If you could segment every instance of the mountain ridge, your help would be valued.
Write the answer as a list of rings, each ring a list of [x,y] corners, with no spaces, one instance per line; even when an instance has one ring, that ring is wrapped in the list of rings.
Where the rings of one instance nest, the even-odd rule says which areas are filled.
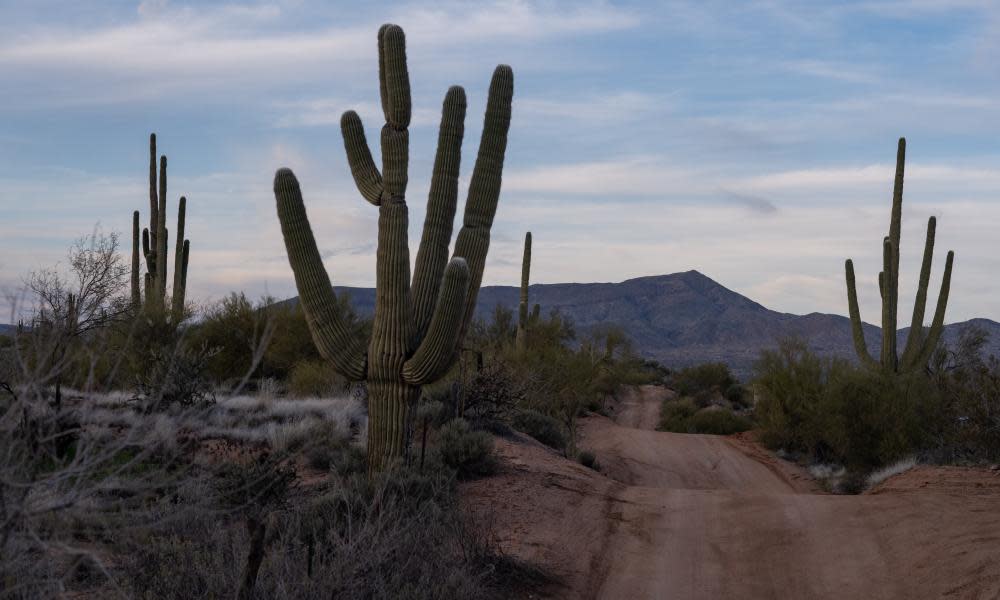
[[[842,315],[814,312],[803,315],[775,311],[722,285],[695,269],[674,274],[642,276],[619,282],[532,284],[529,288],[531,303],[540,303],[544,315],[556,310],[572,319],[579,335],[598,325],[608,323],[621,326],[630,337],[637,351],[670,367],[677,368],[705,362],[726,362],[740,378],[748,378],[761,350],[775,347],[781,338],[802,337],[817,354],[856,360],[849,319]],[[482,286],[474,317],[489,320],[496,305],[500,304],[516,312],[519,299],[519,286]],[[978,318],[945,325],[944,340],[953,344],[964,327],[975,325],[989,333],[986,352],[1000,356],[1000,322]],[[364,317],[374,313],[375,288],[335,286],[335,292],[349,296],[353,308]],[[864,329],[869,350],[877,353],[880,345],[880,328],[865,322]],[[0,324],[0,335],[13,333],[14,326]],[[900,347],[905,343],[908,332],[907,328],[898,331]],[[299,300],[295,297],[284,301],[293,304]]]
[[[761,350],[774,347],[782,337],[801,336],[818,354],[856,360],[849,320],[846,316],[816,312],[800,315],[775,311],[722,285],[695,269],[674,274],[642,276],[619,282],[532,284],[529,288],[531,303],[540,303],[544,315],[555,309],[572,319],[579,333],[602,323],[612,323],[624,328],[641,354],[659,361],[669,367],[682,367],[709,361],[726,362],[741,377],[748,377]],[[516,286],[482,286],[474,317],[488,319],[497,303],[516,311],[520,289]],[[1000,322],[978,318],[946,325],[944,339],[953,344],[963,328],[971,324],[981,327],[990,335],[987,351],[1000,356]],[[371,315],[374,309],[374,288],[334,286],[337,293],[350,295],[352,306],[362,315]],[[869,350],[877,353],[880,343],[880,328],[865,322],[864,329]],[[901,344],[905,342],[909,327],[898,331]]]

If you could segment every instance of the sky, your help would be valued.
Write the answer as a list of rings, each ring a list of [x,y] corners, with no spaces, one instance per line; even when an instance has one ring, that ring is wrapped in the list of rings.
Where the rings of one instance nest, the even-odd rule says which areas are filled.
[[[523,232],[533,231],[532,283],[615,281],[695,269],[776,311],[847,313],[843,259],[855,259],[863,320],[879,322],[877,275],[888,224],[897,138],[908,141],[903,217],[900,313],[910,311],[928,216],[938,216],[937,241],[930,306],[935,300],[947,249],[956,253],[947,322],[984,317],[1000,321],[1000,3],[982,0],[599,2],[581,1],[409,2],[289,0],[231,3],[161,0],[93,2],[0,0],[0,308],[4,322],[28,272],[61,263],[73,240],[96,229],[121,232],[128,251],[133,209],[148,221],[148,134],[157,132],[159,151],[169,157],[168,223],[173,226],[178,196],[187,196],[187,237],[192,241],[187,297],[207,304],[234,290],[284,297],[296,295],[275,211],[271,180],[276,169],[290,166],[299,177],[313,229],[332,279],[338,285],[372,286],[378,211],[361,198],[351,179],[339,130],[339,115],[350,108],[360,112],[373,144],[384,120],[379,109],[376,34],[383,21],[405,28],[414,106],[409,186],[411,261],[419,241],[442,98],[449,85],[464,85],[468,95],[461,203],[478,146],[489,78],[496,63],[511,64],[515,75],[513,115],[501,196],[483,283],[518,285]]]

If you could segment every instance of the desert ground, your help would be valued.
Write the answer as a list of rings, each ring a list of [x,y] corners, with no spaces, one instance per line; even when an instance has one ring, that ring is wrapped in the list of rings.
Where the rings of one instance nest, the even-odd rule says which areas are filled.
[[[641,598],[866,599],[913,598],[1000,598],[1000,471],[984,468],[918,466],[856,496],[826,494],[801,467],[777,458],[745,434],[730,437],[654,432],[660,404],[668,390],[647,385],[631,390],[613,409],[612,418],[593,414],[581,420],[581,446],[597,454],[601,471],[590,470],[521,435],[496,441],[503,466],[500,475],[464,484],[461,494],[471,510],[494,522],[506,552],[542,566],[557,579],[542,592],[545,597],[601,599]]]

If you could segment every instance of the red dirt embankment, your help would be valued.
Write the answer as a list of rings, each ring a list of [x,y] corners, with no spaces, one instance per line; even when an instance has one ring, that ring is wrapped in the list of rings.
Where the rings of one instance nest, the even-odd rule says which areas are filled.
[[[558,598],[642,599],[646,598],[851,599],[1000,598],[1000,474],[984,469],[919,467],[887,481],[861,497],[823,494],[805,472],[760,448],[747,436],[724,437],[653,432],[665,389],[643,386],[621,403],[614,420],[597,416],[582,419],[580,447],[594,451],[603,471],[598,473],[567,460],[525,436],[496,442],[504,467],[500,475],[464,485],[463,496],[474,512],[490,513],[508,553],[541,565],[562,580],[546,593]]]

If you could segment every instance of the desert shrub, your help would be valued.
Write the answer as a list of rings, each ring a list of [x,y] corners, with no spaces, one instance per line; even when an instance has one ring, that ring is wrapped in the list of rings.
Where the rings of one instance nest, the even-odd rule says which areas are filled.
[[[511,576],[511,570],[482,527],[472,527],[457,505],[452,476],[447,471],[429,470],[422,474],[410,469],[396,467],[371,480],[363,476],[339,478],[329,491],[277,513],[271,539],[252,598],[290,600],[316,598],[441,600],[508,597],[507,582],[496,575]],[[128,556],[122,574],[130,597],[172,599],[233,597],[249,538],[245,528],[228,524],[220,526],[218,517],[206,515],[191,521],[176,522],[173,530],[145,538]]]
[[[679,399],[666,398],[661,407],[659,430],[680,433],[710,434],[719,435],[729,435],[751,429],[753,425],[750,420],[734,413],[730,409],[719,407],[701,408],[699,404],[691,398],[684,397]]]
[[[757,384],[760,394],[754,415],[761,429],[761,441],[770,446],[802,453],[822,462],[837,462],[857,471],[866,472],[900,459],[926,447],[929,429],[940,409],[940,393],[925,374],[891,374],[854,366],[842,361],[820,359],[801,342],[785,341],[776,350],[764,352],[757,366]]]
[[[725,435],[729,435],[749,430],[753,427],[753,423],[745,417],[738,415],[727,409],[722,408],[718,409],[703,409],[696,413],[688,419],[688,429],[690,433]]]
[[[288,383],[289,392],[295,397],[324,397],[345,392],[347,383],[345,379],[335,371],[325,362],[317,360],[310,360],[299,363],[292,368]]]
[[[755,380],[759,393],[754,415],[761,431],[761,441],[771,448],[782,448],[814,454],[821,449],[816,447],[821,434],[816,429],[816,414],[831,375],[850,368],[846,362],[822,359],[808,349],[807,345],[799,340],[789,339],[780,341],[777,349],[764,351],[755,365]]]
[[[1000,359],[995,356],[985,356],[983,350],[987,340],[985,332],[973,325],[962,330],[954,347],[941,347],[931,362],[932,378],[941,393],[940,412],[930,423],[930,449],[936,459],[948,461],[1000,461]]]
[[[310,429],[307,442],[303,451],[307,465],[312,468],[324,471],[332,471],[342,476],[365,472],[366,457],[362,448],[352,444],[349,430],[338,427],[336,423],[324,421]]]
[[[850,468],[866,471],[895,462],[913,453],[924,446],[926,416],[932,414],[938,401],[937,391],[923,373],[908,375],[890,375],[862,369],[847,369],[832,378],[822,398],[813,429],[821,435],[818,445],[828,447],[833,457]]]
[[[742,384],[735,383],[726,388],[724,395],[725,399],[735,406],[747,406],[748,404],[746,396],[747,396],[746,390]]]
[[[462,419],[454,419],[443,426],[438,433],[438,452],[444,464],[455,470],[459,479],[466,479],[493,474],[496,470],[497,465],[493,450],[493,439],[488,433],[481,431],[474,431],[470,429],[468,422]]]
[[[206,307],[199,322],[191,328],[190,335],[194,343],[216,349],[216,353],[208,363],[208,374],[216,383],[238,381],[248,376],[286,378],[290,377],[295,366],[304,361],[319,361],[321,357],[315,347],[301,306],[276,302],[273,298],[265,296],[254,302],[242,292],[233,292],[216,303]],[[368,323],[358,318],[352,309],[347,295],[338,295],[336,309],[346,324],[360,336],[367,331]]]
[[[213,387],[205,375],[207,364],[214,354],[214,350],[205,346],[193,347],[183,344],[178,344],[171,348],[155,346],[148,350],[150,367],[136,377],[134,401],[147,413],[166,409],[172,405],[188,407],[213,403],[215,399]]]
[[[674,373],[670,379],[670,385],[682,396],[693,396],[701,392],[712,391],[724,392],[736,382],[726,363],[706,363],[700,365],[684,368]]]
[[[662,431],[679,432],[687,432],[687,426],[688,420],[700,409],[691,398],[685,398],[675,399],[671,398],[665,400],[661,406],[660,422],[657,428]]]
[[[516,412],[512,424],[516,429],[525,433],[551,448],[562,450],[566,447],[566,438],[561,425],[556,419],[531,409],[526,409]]]
[[[585,450],[581,450],[578,455],[578,462],[585,467],[595,470],[599,470],[599,467],[596,456],[593,452]]]
[[[490,422],[507,423],[518,405],[524,402],[525,396],[524,386],[516,377],[511,367],[503,360],[494,360],[484,365],[483,369],[479,370],[464,388],[465,411],[464,418],[486,424]]]

